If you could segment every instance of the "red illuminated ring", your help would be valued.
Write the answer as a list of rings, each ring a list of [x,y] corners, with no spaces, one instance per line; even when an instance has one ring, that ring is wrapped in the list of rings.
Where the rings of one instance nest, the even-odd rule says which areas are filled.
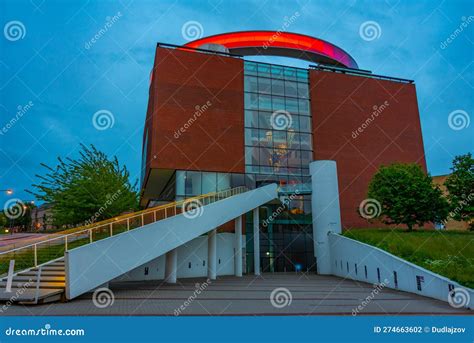
[[[234,32],[215,35],[192,41],[183,46],[193,48],[199,48],[206,44],[218,44],[227,48],[230,53],[244,56],[253,55],[263,55],[280,56],[297,58],[317,63],[327,64],[352,68],[358,68],[356,61],[346,52],[342,49],[330,43],[320,39],[305,35],[288,32],[266,31],[244,31],[240,32]]]

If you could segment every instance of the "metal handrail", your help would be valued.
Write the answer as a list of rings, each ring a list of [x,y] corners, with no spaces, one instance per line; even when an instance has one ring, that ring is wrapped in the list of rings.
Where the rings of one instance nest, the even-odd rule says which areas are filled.
[[[158,206],[148,209],[127,214],[122,215],[109,219],[86,226],[79,227],[74,229],[67,230],[65,231],[75,230],[69,233],[58,236],[6,251],[0,253],[0,258],[4,255],[12,253],[16,253],[33,247],[34,259],[33,267],[38,267],[38,246],[46,243],[64,239],[65,251],[68,251],[68,237],[88,232],[90,240],[88,244],[93,243],[92,232],[96,229],[108,226],[110,227],[110,233],[109,237],[113,236],[113,224],[118,222],[127,221],[127,231],[144,226],[145,224],[144,216],[147,214],[153,213],[153,219],[148,223],[151,223],[180,214],[177,210],[178,207],[190,202],[203,199],[211,199],[214,201],[209,201],[208,204],[215,202],[217,200],[223,199],[243,192],[247,190],[245,186],[241,186],[217,192],[213,192],[185,199],[168,204]],[[134,228],[130,228],[130,220],[141,217],[141,224]],[[164,211],[164,218],[157,218],[157,211]],[[168,214],[168,208],[174,208],[174,211]],[[206,205],[204,202],[202,206]]]

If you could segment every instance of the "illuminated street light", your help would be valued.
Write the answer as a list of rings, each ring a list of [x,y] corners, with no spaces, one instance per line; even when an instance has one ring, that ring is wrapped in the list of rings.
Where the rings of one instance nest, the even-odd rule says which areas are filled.
[[[0,190],[1,192],[5,192],[9,195],[13,194],[13,190],[11,189],[3,189],[5,190]]]

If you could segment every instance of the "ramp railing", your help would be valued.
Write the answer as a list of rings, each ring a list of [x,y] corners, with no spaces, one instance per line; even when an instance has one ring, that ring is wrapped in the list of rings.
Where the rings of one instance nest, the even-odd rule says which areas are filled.
[[[201,207],[228,197],[245,192],[247,188],[243,186],[234,188],[210,193],[166,204],[140,211],[122,215],[106,220],[60,232],[59,236],[53,238],[40,241],[0,253],[0,276],[4,276],[8,271],[10,260],[15,260],[14,267],[14,272],[30,269],[46,264],[64,257],[64,253],[69,250],[131,230],[138,228],[151,223],[171,217],[184,212],[188,213],[192,217],[196,211],[200,211]]]

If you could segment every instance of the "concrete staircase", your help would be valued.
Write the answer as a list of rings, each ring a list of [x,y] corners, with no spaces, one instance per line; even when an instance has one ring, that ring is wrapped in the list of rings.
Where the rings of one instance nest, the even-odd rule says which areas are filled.
[[[64,300],[65,284],[65,271],[64,258],[42,266],[30,269],[19,273],[14,276],[12,280],[11,292],[6,292],[7,278],[0,279],[0,301],[8,303],[33,304],[38,304]]]

